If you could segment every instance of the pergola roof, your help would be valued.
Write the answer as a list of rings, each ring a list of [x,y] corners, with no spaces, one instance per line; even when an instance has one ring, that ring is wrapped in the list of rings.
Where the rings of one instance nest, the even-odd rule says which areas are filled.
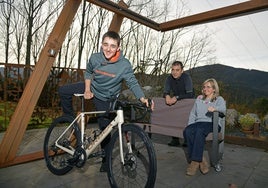
[[[240,3],[220,8],[200,13],[181,18],[179,18],[162,23],[158,23],[139,14],[129,9],[121,2],[117,4],[109,0],[86,0],[89,2],[106,9],[122,16],[130,19],[146,26],[155,30],[163,32],[183,27],[212,22],[240,16],[259,12],[263,11],[268,10],[268,0],[253,0]]]

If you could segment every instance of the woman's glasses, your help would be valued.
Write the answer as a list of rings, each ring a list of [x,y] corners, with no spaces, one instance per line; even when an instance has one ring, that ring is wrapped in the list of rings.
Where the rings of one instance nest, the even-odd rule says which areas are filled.
[[[210,86],[203,86],[203,89],[209,89],[213,87]]]

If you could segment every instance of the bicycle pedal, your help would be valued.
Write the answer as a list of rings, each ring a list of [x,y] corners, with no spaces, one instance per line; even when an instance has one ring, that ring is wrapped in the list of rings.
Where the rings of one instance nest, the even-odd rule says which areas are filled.
[[[68,165],[72,166],[76,166],[75,165],[78,160],[78,157],[73,157],[75,158],[71,158],[67,160],[68,164]]]
[[[89,160],[89,158],[98,157],[105,157],[105,151],[103,150],[96,152],[89,155],[88,158]]]

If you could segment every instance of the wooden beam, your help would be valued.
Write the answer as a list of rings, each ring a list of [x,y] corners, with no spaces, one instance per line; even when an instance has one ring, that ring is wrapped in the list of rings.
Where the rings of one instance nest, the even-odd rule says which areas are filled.
[[[109,28],[108,30],[110,31],[114,31],[118,33],[120,30],[123,20],[124,16],[123,16],[120,14],[114,14],[114,15]],[[123,7],[127,9],[128,7],[128,5],[123,2],[125,1],[119,1],[118,5]]]
[[[266,0],[252,0],[250,1],[241,3],[230,6],[225,7],[209,11],[189,16],[186,17],[173,20],[163,23],[160,24],[160,30],[163,32],[175,29],[193,25],[202,24],[215,21],[241,16],[258,12],[268,10],[268,1]]]
[[[16,156],[14,159],[14,160],[1,164],[1,167],[6,167],[20,164],[25,163],[31,161],[39,160],[44,158],[44,156],[43,151],[38,151],[40,152],[36,152],[23,155],[19,156]]]
[[[132,11],[125,7],[115,3],[109,0],[86,0],[89,2],[96,5],[106,9],[115,13],[116,14],[121,15],[132,20],[137,22],[148,27],[158,31],[160,30],[159,25],[159,24],[133,11]]]
[[[41,53],[39,59],[31,76],[26,86],[12,117],[8,128],[4,136],[0,146],[0,167],[6,163],[10,163],[14,160],[20,144],[32,114],[35,106],[38,100],[44,85],[46,81],[52,66],[65,38],[65,36],[69,29],[73,21],[73,19],[81,3],[81,0],[68,0],[65,5]]]

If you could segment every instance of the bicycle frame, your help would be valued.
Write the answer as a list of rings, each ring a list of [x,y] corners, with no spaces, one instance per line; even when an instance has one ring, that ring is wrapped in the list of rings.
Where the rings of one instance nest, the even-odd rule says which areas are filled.
[[[120,156],[122,164],[124,165],[123,149],[122,142],[122,125],[124,122],[124,118],[123,111],[124,110],[120,109],[116,111],[117,116],[112,121],[96,138],[95,140],[91,142],[88,148],[84,148],[88,159],[89,156],[102,141],[112,132],[113,129],[117,124],[119,132]],[[72,155],[74,155],[75,151],[75,148],[69,149],[59,144],[58,143],[58,142],[67,131],[73,127],[76,122],[80,122],[81,138],[81,142],[84,143],[84,139],[85,121],[85,116],[87,115],[94,114],[98,114],[105,113],[105,111],[94,111],[92,112],[81,112],[65,130],[56,141],[56,146],[68,153]],[[128,148],[130,153],[132,152],[131,145],[132,144],[128,143]],[[72,133],[70,137],[73,135],[74,129]]]
[[[74,94],[81,98],[81,112],[74,118],[66,115],[56,118],[51,124],[46,133],[43,147],[45,161],[48,168],[54,175],[63,175],[67,173],[75,167],[82,168],[88,159],[95,157],[102,157],[102,163],[99,172],[107,172],[108,180],[111,187],[140,187],[153,188],[155,184],[157,168],[157,164],[155,152],[152,142],[144,130],[135,122],[141,118],[144,118],[146,113],[151,111],[151,106],[150,108],[140,102],[132,102],[120,100],[118,96],[110,101],[110,106],[106,109],[91,111],[86,111],[84,103],[84,94]],[[95,126],[87,122],[88,117],[96,114],[99,117],[103,116],[108,117],[115,117],[104,130],[95,130]],[[109,138],[109,145],[105,145],[106,148],[101,147],[104,140],[106,143],[106,138]]]

